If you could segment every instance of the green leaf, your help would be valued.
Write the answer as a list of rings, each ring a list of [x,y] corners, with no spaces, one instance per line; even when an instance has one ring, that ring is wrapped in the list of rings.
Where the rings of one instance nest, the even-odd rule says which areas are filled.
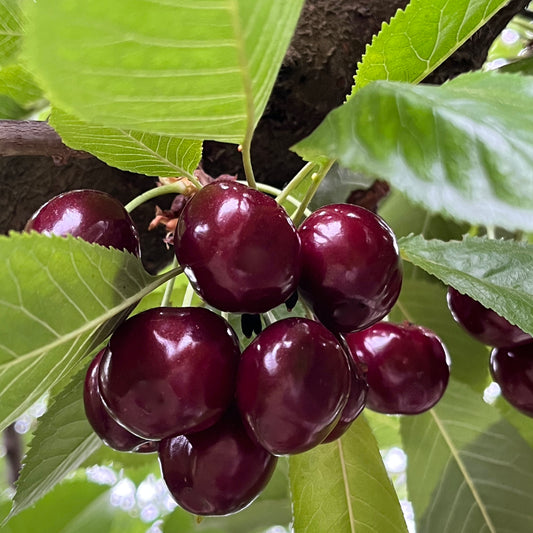
[[[212,139],[239,143],[253,131],[265,107],[298,18],[304,0],[170,0],[164,1],[138,0],[133,10],[129,0],[115,0],[111,6],[107,0],[93,0],[74,4],[69,0],[41,0],[31,6],[27,42],[27,52],[32,68],[42,81],[53,104],[85,121],[123,129],[173,135],[189,139]]]
[[[497,69],[497,72],[510,73],[516,73],[526,75],[533,75],[533,57],[524,57],[526,58],[519,59],[515,61],[510,62]]]
[[[310,161],[325,156],[339,160],[339,165],[386,179],[412,200],[432,210],[472,224],[495,225],[512,231],[518,229],[533,231],[533,114],[530,110],[533,79],[526,76],[485,72],[462,75],[441,87],[412,85],[395,82],[376,82],[357,93],[356,97],[330,113],[318,128],[308,137],[296,145],[295,152]]]
[[[354,92],[375,80],[402,81],[416,83],[422,80],[456,50],[509,1],[505,0],[411,0],[405,10],[399,10],[389,23],[384,23],[380,32],[373,39],[359,65],[355,80]]]
[[[128,253],[95,245],[73,238],[49,237],[35,233],[13,233],[8,237],[0,236],[0,275],[2,280],[0,290],[0,428],[5,428],[53,386],[68,378],[80,361],[103,341],[141,298],[169,278],[171,274],[157,277],[150,276],[144,269],[139,259]]]
[[[11,98],[4,95],[0,95],[0,120],[19,120],[23,118],[27,115],[27,111],[24,109]]]
[[[23,462],[13,501],[12,517],[32,505],[50,491],[69,474],[81,465],[85,459],[102,446],[102,442],[94,432],[86,419],[83,402],[83,385],[85,374],[85,368],[52,400],[46,413],[41,417]]]
[[[500,418],[496,410],[484,403],[482,399],[467,387],[452,381],[443,399],[430,411],[421,415],[402,418],[402,437],[408,458],[408,492],[414,508],[418,533],[465,532],[514,533],[531,531],[533,526],[533,493],[531,489],[533,481],[533,451],[510,424]]]
[[[394,447],[402,447],[400,431],[400,417],[395,415],[387,415],[369,410],[368,408],[365,412],[365,418],[369,425],[376,439],[380,450],[385,450]]]
[[[364,417],[360,416],[340,439],[331,443],[321,445],[305,453],[290,457],[290,477],[294,516],[293,525],[295,533],[322,533],[407,532],[406,526],[398,499],[384,467],[376,441]]]
[[[97,485],[84,480],[75,479],[57,486],[54,491],[45,496],[35,507],[10,519],[8,523],[0,528],[0,533],[32,533],[37,531],[41,533],[104,533],[110,529],[115,511],[109,503],[109,491],[108,487]],[[9,504],[4,504],[2,510],[4,515],[9,508]]]
[[[27,109],[40,104],[44,104],[42,91],[29,71],[22,64],[13,64],[0,69],[0,94],[8,96],[18,103],[21,106]]]
[[[85,122],[58,109],[53,109],[50,123],[59,134],[64,142],[72,148],[89,152],[108,164],[120,169],[150,176],[183,176],[192,175],[201,158],[202,146],[201,141],[181,139],[173,136],[165,136],[115,128],[104,127],[99,125]]]
[[[391,320],[398,322],[407,321],[425,326],[434,331],[444,343],[451,358],[451,373],[454,378],[469,385],[478,392],[482,392],[490,382],[488,366],[488,359],[489,355],[487,347],[470,337],[453,319],[446,303],[446,287],[438,283],[405,279],[403,283],[401,294],[394,308],[389,315]]]
[[[17,54],[19,50],[23,33],[23,24],[24,22],[19,0],[0,0],[0,64],[5,64],[10,62]]]
[[[533,279],[531,275],[533,252],[533,245],[513,241],[495,240],[483,238],[465,237],[464,241],[453,241],[425,240],[419,236],[400,238],[399,243],[403,258],[412,262],[438,278],[447,285],[451,285],[461,292],[469,295],[486,307],[492,309],[502,316],[528,333],[533,334]]]

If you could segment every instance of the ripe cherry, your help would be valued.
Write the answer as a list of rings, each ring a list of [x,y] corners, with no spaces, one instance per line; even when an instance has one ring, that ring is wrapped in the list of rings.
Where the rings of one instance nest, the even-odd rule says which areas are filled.
[[[245,425],[260,445],[275,455],[290,454],[303,452],[321,443],[338,422],[342,411],[347,402],[350,388],[350,369],[348,356],[333,334],[318,322],[302,318],[289,318],[274,323],[266,328],[243,352],[238,372],[236,397],[239,409]]]
[[[402,269],[395,237],[390,229],[380,217],[361,207],[345,204],[332,204],[319,209],[307,218],[299,229],[302,249],[302,269],[299,287],[301,295],[309,304],[320,321],[333,331],[345,333],[366,328],[383,318],[391,309],[399,295],[402,279]]]
[[[84,386],[84,393],[83,397],[86,416],[91,426],[95,432],[103,441],[108,446],[118,451],[132,451],[145,453],[157,451],[158,443],[154,441],[148,441],[132,434],[113,419],[105,407],[100,394],[98,381],[99,365],[105,350],[104,348],[95,357],[89,366],[86,376]]]
[[[500,386],[502,395],[510,404],[528,416],[533,417],[533,342],[516,347],[504,348],[496,348],[491,352],[490,365],[491,373],[495,382]]]
[[[444,394],[449,378],[449,366],[447,352],[441,340],[430,330],[421,326],[407,323],[399,324],[380,322],[365,330],[348,334],[346,339],[353,357],[358,359],[366,370],[366,380],[368,384],[367,406],[372,410],[387,414],[416,414],[424,412],[434,406]]]
[[[300,243],[297,232],[286,212],[270,197],[256,190],[232,181],[217,181],[205,186],[192,197],[181,214],[174,238],[176,257],[195,289],[208,304],[222,311],[253,314],[265,312],[282,303],[293,294],[298,283]]]
[[[277,462],[276,458],[250,439],[235,409],[231,409],[215,425],[201,432],[165,439],[160,443],[159,456],[163,477],[171,493],[178,504],[188,511],[197,515],[224,515],[240,511],[254,500],[270,480]]]
[[[121,424],[133,433],[147,439],[158,439],[204,429],[215,423],[229,406],[234,394],[236,372],[240,353],[237,337],[227,322],[223,318],[204,308],[154,308],[135,315],[119,326],[110,338],[109,346],[101,361],[99,379],[101,394],[108,409]]]
[[[26,224],[25,231],[33,230],[45,234],[52,234],[60,236],[72,235],[89,242],[128,251],[140,258],[140,245],[138,232],[130,216],[121,203],[105,192],[87,189],[66,192],[53,198],[43,205],[30,219]]]
[[[496,347],[508,347],[515,346],[533,341],[532,337],[492,310],[487,308],[466,294],[462,294],[450,286],[447,293],[447,303],[454,319],[460,325],[473,337],[485,345]]]

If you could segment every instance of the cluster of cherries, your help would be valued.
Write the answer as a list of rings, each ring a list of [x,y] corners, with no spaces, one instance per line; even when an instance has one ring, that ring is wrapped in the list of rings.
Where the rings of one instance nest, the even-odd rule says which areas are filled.
[[[110,446],[121,451],[158,452],[163,476],[178,505],[198,515],[228,514],[244,508],[260,493],[272,475],[278,456],[300,453],[341,436],[366,406],[386,414],[416,414],[431,408],[442,396],[449,379],[449,361],[443,344],[433,332],[417,325],[383,322],[399,295],[402,281],[401,261],[393,232],[378,215],[354,205],[334,204],[318,209],[297,229],[283,208],[270,196],[231,180],[217,180],[203,187],[188,200],[179,216],[173,240],[178,262],[207,307],[160,307],[138,313],[121,324],[91,363],[86,376],[84,395],[87,418],[98,435]],[[137,231],[123,206],[102,192],[83,190],[66,193],[49,201],[29,220],[26,230],[72,236],[139,254]],[[255,318],[255,339],[241,352],[237,335],[224,317],[226,312]],[[309,310],[309,316],[270,321],[272,309],[284,304],[292,306],[298,293]],[[263,330],[261,314],[268,323]]]
[[[447,295],[448,306],[454,318],[471,336],[487,346],[493,347],[490,357],[490,371],[494,381],[499,385],[503,397],[513,406],[528,416],[533,417],[533,337],[492,310],[487,308],[469,296],[449,287]]]

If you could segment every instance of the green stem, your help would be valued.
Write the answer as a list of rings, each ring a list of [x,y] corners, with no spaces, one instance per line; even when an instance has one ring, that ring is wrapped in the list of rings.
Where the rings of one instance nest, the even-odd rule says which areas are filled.
[[[161,303],[161,307],[166,307],[171,305],[171,299],[172,293],[174,286],[176,277],[172,277],[167,283]],[[178,262],[175,256],[172,262],[171,269],[178,267]]]
[[[304,217],[306,209],[312,200],[322,181],[333,164],[336,161],[332,159],[320,166],[319,170],[312,175],[311,179],[311,183],[302,201],[300,206],[295,213],[291,217],[295,225],[298,226]]]
[[[241,146],[242,157],[243,161],[243,165],[247,182],[250,187],[256,189],[257,185],[254,175],[251,159],[251,145],[252,131],[247,131],[245,140]]]
[[[182,303],[182,307],[190,307],[192,304],[192,302],[194,294],[194,290],[192,286],[189,281],[186,289]]]
[[[277,194],[276,201],[281,204],[284,200],[288,199],[289,194],[308,176],[310,172],[314,170],[316,166],[316,163],[310,162],[305,165],[292,179],[278,195]]]
[[[257,189],[261,191],[269,194],[276,195],[282,192],[281,190],[277,188],[263,183],[257,182]],[[301,202],[292,196],[287,196],[283,199],[290,203],[297,208],[301,205]],[[247,182],[240,180],[237,181],[240,183],[247,184]],[[310,215],[310,210],[306,210],[306,216]],[[277,202],[277,197],[276,200]]]
[[[166,194],[181,194],[187,191],[187,185],[180,180],[174,183],[153,188],[143,193],[132,200],[124,207],[129,213],[142,204],[151,199]]]

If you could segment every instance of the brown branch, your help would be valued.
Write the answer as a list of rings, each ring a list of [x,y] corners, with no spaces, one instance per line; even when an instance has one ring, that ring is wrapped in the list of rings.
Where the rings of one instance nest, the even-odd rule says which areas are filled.
[[[52,158],[55,164],[60,165],[65,164],[72,158],[89,158],[95,157],[86,152],[72,149],[65,145],[55,130],[46,122],[30,121],[0,120],[0,156],[47,156]]]

